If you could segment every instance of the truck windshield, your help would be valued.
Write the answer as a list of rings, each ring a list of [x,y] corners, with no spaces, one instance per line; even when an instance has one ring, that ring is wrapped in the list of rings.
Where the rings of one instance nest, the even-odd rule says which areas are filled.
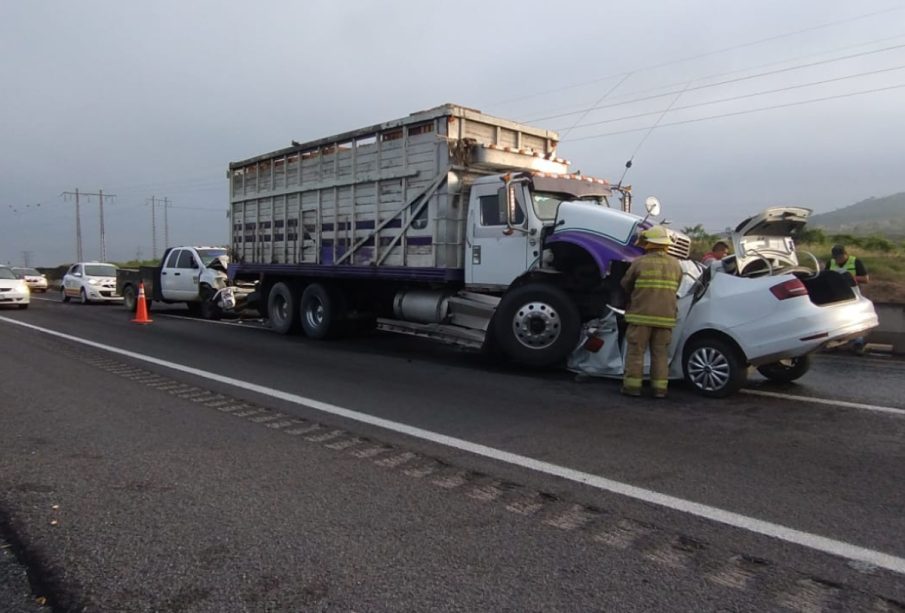
[[[587,196],[577,197],[564,193],[542,192],[533,192],[532,196],[535,213],[539,219],[551,221],[555,219],[560,204],[564,201],[584,201],[593,204],[609,207],[608,199],[604,196]]]
[[[116,267],[109,265],[85,265],[85,276],[102,277],[116,277]]]
[[[225,256],[227,252],[225,249],[198,249],[197,252],[202,261],[202,263],[205,267],[209,266],[212,261],[217,258],[221,256]]]

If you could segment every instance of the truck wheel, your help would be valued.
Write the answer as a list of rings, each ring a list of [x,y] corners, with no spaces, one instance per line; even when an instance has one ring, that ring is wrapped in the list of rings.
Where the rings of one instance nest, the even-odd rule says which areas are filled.
[[[298,320],[296,313],[298,306],[297,291],[288,284],[283,282],[278,282],[271,289],[268,295],[267,308],[271,328],[281,334],[288,334],[296,330],[298,326]]]
[[[738,391],[746,380],[747,369],[743,358],[738,355],[738,351],[723,339],[703,337],[692,341],[684,350],[683,367],[686,381],[704,396],[718,398],[726,397]]]
[[[135,312],[137,307],[137,298],[136,291],[132,285],[126,285],[123,289],[122,294],[124,307],[131,312]]]
[[[222,315],[221,309],[208,298],[203,300],[200,306],[200,314],[203,319],[216,321],[221,319]]]
[[[306,287],[301,297],[300,319],[303,331],[311,339],[324,339],[336,335],[340,325],[339,320],[343,312],[341,299],[336,293],[329,290],[324,286],[318,283],[314,283]]]
[[[787,383],[798,379],[808,372],[811,364],[810,354],[766,364],[757,367],[758,372],[766,378],[776,382]]]
[[[514,289],[503,296],[494,319],[493,326],[497,340],[504,353],[512,359],[526,365],[540,367],[562,362],[577,345],[580,331],[580,315],[574,303],[564,291],[555,286],[539,283],[532,283]]]

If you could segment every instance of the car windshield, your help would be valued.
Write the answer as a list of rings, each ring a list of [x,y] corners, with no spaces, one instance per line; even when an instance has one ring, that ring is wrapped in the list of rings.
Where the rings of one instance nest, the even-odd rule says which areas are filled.
[[[555,219],[560,204],[564,201],[582,201],[604,206],[609,206],[606,196],[588,196],[576,197],[568,194],[547,192],[533,192],[532,195],[535,213],[539,219],[551,221]]]
[[[209,266],[212,261],[218,257],[226,255],[226,249],[198,249],[197,251],[202,262],[205,267]]]
[[[17,279],[16,275],[15,275],[11,269],[7,268],[0,268],[0,279]]]
[[[39,271],[33,268],[26,268],[18,267],[12,269],[15,273],[21,275],[36,276],[40,276],[41,274]]]
[[[86,276],[101,277],[116,277],[116,268],[111,265],[85,265],[84,267]]]

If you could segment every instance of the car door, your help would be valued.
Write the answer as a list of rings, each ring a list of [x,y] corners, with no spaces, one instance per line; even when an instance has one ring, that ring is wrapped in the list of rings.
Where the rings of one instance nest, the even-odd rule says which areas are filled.
[[[64,295],[71,297],[78,297],[81,286],[81,264],[76,264],[71,267],[64,276],[63,283],[63,289]]]

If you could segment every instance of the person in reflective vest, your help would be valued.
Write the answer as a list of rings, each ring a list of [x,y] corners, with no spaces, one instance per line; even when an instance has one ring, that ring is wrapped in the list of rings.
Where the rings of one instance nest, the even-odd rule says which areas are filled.
[[[668,376],[668,349],[676,322],[677,308],[677,291],[682,275],[682,269],[677,259],[667,253],[671,240],[665,227],[655,226],[642,232],[638,241],[647,252],[632,262],[621,282],[622,286],[630,297],[625,319],[628,325],[626,336],[627,348],[622,393],[631,396],[641,396],[644,356],[649,348],[651,356],[650,379],[654,398],[663,398],[667,396]]]
[[[835,244],[831,250],[831,258],[826,264],[826,270],[833,271],[839,273],[847,273],[851,275],[852,283],[859,286],[869,282],[869,276],[867,270],[862,261],[854,256],[848,255],[845,246],[841,244]],[[857,354],[864,354],[866,346],[866,338],[862,336],[854,339],[851,343],[852,350]]]
[[[869,276],[865,267],[862,261],[853,256],[848,255],[845,246],[840,244],[837,244],[832,247],[831,253],[832,257],[826,264],[826,269],[839,273],[848,272],[852,277],[855,283],[859,285],[869,282]]]

